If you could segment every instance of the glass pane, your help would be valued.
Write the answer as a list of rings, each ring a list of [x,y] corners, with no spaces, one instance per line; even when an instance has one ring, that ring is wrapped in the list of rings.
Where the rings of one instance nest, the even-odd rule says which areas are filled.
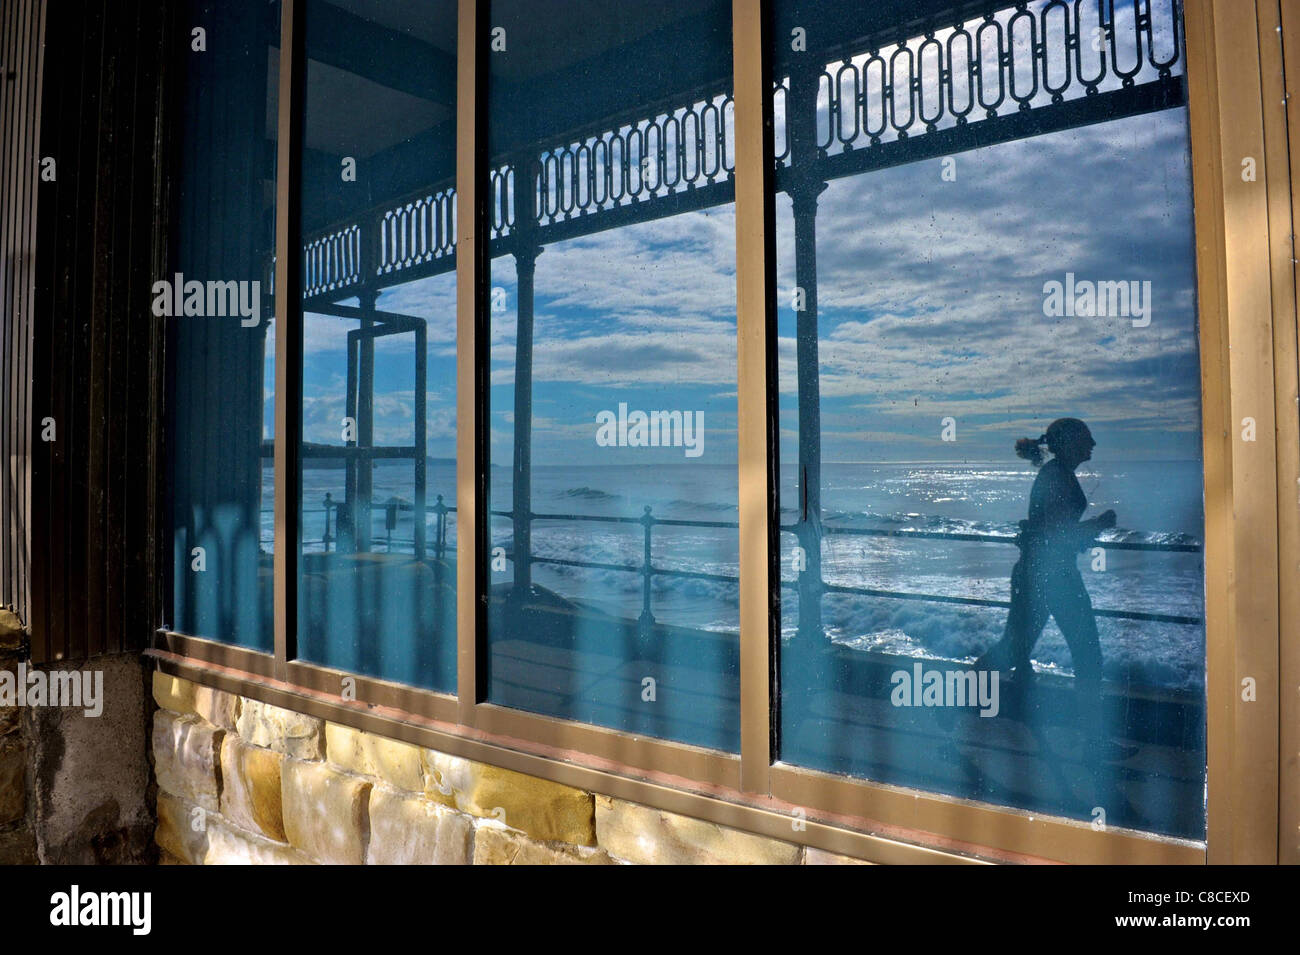
[[[454,1],[308,0],[305,15],[307,69],[303,123],[302,208],[304,234],[302,412],[298,652],[307,661],[441,691],[455,690],[455,345],[454,206],[456,5]]]
[[[1018,4],[966,22],[927,2],[876,8],[777,1],[775,88],[781,445],[780,466],[782,598],[780,758],[788,763],[1098,823],[1193,838],[1204,836],[1205,745],[1203,503],[1193,223],[1181,27],[1171,3],[1151,2],[1149,24],[1135,22],[1132,4],[1063,3]],[[791,49],[795,28],[806,31],[806,50]]]
[[[279,3],[189,2],[182,22],[203,28],[203,51],[191,50],[177,82],[183,84],[176,222],[176,272],[153,285],[155,314],[170,316],[171,418],[169,453],[173,562],[172,629],[263,651],[272,651],[272,449],[274,324],[271,281],[275,226],[275,182]]]
[[[488,529],[488,700],[511,707],[722,749],[738,749],[738,643],[735,406],[735,307],[730,2],[535,3],[493,2],[488,105],[492,230],[489,434],[491,519]],[[555,39],[556,11],[583,28]]]

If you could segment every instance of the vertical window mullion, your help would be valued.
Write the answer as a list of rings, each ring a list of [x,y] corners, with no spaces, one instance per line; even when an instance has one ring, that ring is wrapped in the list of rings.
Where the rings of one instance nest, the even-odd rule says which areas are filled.
[[[275,535],[274,560],[274,640],[277,678],[287,679],[288,661],[295,655],[298,533],[297,491],[300,480],[298,461],[301,418],[301,304],[298,299],[301,265],[301,235],[299,179],[301,147],[301,110],[305,72],[302,0],[281,0],[281,51],[279,70],[276,226],[275,305],[277,323],[275,369],[274,515]]]
[[[769,597],[773,581],[780,579],[773,567],[776,553],[772,536],[775,525],[773,485],[776,463],[775,425],[777,421],[771,332],[775,327],[773,279],[775,271],[770,158],[773,154],[771,91],[765,39],[766,4],[761,0],[733,0],[734,101],[735,107],[737,308],[740,632],[741,784],[745,790],[767,794],[772,745],[772,657],[774,621]]]
[[[484,591],[478,551],[485,524],[477,510],[483,488],[485,459],[480,424],[481,405],[486,401],[487,342],[479,337],[487,259],[487,234],[481,228],[485,204],[480,174],[487,168],[479,146],[485,146],[484,129],[483,73],[478,62],[487,2],[458,0],[457,107],[456,163],[457,327],[456,505],[457,509],[457,690],[460,722],[473,726],[479,693],[477,661],[484,609],[480,596]]]

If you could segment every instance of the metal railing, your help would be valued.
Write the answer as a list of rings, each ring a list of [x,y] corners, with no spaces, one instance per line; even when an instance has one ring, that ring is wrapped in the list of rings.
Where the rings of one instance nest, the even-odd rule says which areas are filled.
[[[345,506],[342,502],[334,500],[331,492],[327,492],[319,508],[303,508],[301,515],[324,515],[324,525],[321,538],[302,538],[302,546],[319,545],[324,553],[338,552],[339,542],[338,512]],[[394,553],[394,545],[409,546],[414,554],[415,538],[393,537],[397,525],[396,514],[414,510],[412,503],[392,496],[381,505],[372,507],[370,519],[374,521],[377,512],[382,511],[385,519],[385,532],[382,538],[387,552]],[[447,555],[447,515],[456,512],[457,507],[445,505],[443,495],[437,495],[435,503],[427,508],[435,516],[435,531],[433,549],[433,558],[441,560]],[[273,545],[274,537],[261,536],[261,544]],[[265,515],[273,514],[271,510],[263,509],[261,513]]]
[[[738,584],[738,575],[684,570],[656,565],[652,557],[654,527],[680,527],[710,529],[739,529],[736,521],[710,521],[655,517],[647,504],[640,517],[558,513],[531,513],[531,521],[595,523],[621,525],[641,525],[643,537],[642,558],[639,563],[605,562],[531,554],[525,558],[531,563],[630,573],[641,576],[641,608],[638,624],[644,632],[656,624],[652,608],[653,580],[657,577],[704,580]],[[968,542],[1015,545],[1017,536],[976,533],[948,533],[915,530],[848,527],[824,527],[824,536],[855,536]],[[1011,601],[843,585],[821,581],[819,592],[1007,609]],[[1203,618],[1197,616],[1094,607],[1096,617],[1193,626],[1203,624]],[[1094,546],[1113,551],[1202,553],[1200,543],[1179,543],[1096,540]],[[337,518],[333,516],[340,506],[328,492],[320,509],[304,510],[303,514],[325,514],[323,537],[303,543],[322,544],[326,553],[337,548]],[[447,514],[456,512],[439,494],[430,509],[435,515],[434,557],[442,560],[446,555]],[[391,497],[385,506],[388,551],[395,545],[414,545],[412,540],[391,537],[396,524],[393,508],[409,510],[411,505]],[[513,520],[513,510],[490,510],[489,515]],[[781,524],[780,531],[797,534],[799,524]],[[798,582],[782,579],[781,587],[794,590]],[[521,555],[508,553],[512,562],[521,559]]]

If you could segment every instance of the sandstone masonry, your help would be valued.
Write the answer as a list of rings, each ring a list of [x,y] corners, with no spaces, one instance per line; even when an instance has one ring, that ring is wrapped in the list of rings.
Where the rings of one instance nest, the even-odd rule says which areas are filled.
[[[602,865],[640,863],[839,864],[857,860],[681,816],[372,734],[155,672],[152,686],[159,709],[155,716],[152,749],[159,790],[156,838],[163,864],[555,864]]]

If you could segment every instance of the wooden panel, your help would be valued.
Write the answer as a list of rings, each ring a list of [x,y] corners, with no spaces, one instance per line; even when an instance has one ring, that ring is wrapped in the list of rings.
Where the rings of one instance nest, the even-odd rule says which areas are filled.
[[[1210,863],[1271,863],[1277,859],[1278,761],[1278,544],[1275,406],[1267,180],[1261,59],[1256,4],[1221,4],[1195,0],[1186,4],[1190,119],[1192,130],[1200,305],[1206,477],[1208,800],[1207,852]],[[1243,680],[1253,680],[1254,700],[1243,699]],[[1256,177],[1242,174],[1247,158],[1256,161]],[[1254,420],[1254,440],[1248,440],[1247,417]]]
[[[779,580],[774,533],[778,522],[774,495],[777,443],[774,430],[777,426],[774,332],[776,327],[774,279],[774,222],[772,176],[773,139],[771,81],[765,67],[764,4],[758,0],[732,0],[736,154],[736,205],[739,517],[742,788],[767,794],[772,735],[773,652],[777,620],[771,599],[772,581]]]
[[[50,18],[46,25],[39,154],[56,160],[57,179],[41,183],[36,247],[30,419],[34,426],[30,473],[31,604],[32,654],[36,661],[70,660],[140,648],[159,623],[157,471],[160,455],[162,324],[150,311],[152,281],[166,259],[162,196],[165,140],[159,136],[170,16],[161,0],[84,4],[77,15]],[[39,423],[52,417],[57,440],[39,441]]]

